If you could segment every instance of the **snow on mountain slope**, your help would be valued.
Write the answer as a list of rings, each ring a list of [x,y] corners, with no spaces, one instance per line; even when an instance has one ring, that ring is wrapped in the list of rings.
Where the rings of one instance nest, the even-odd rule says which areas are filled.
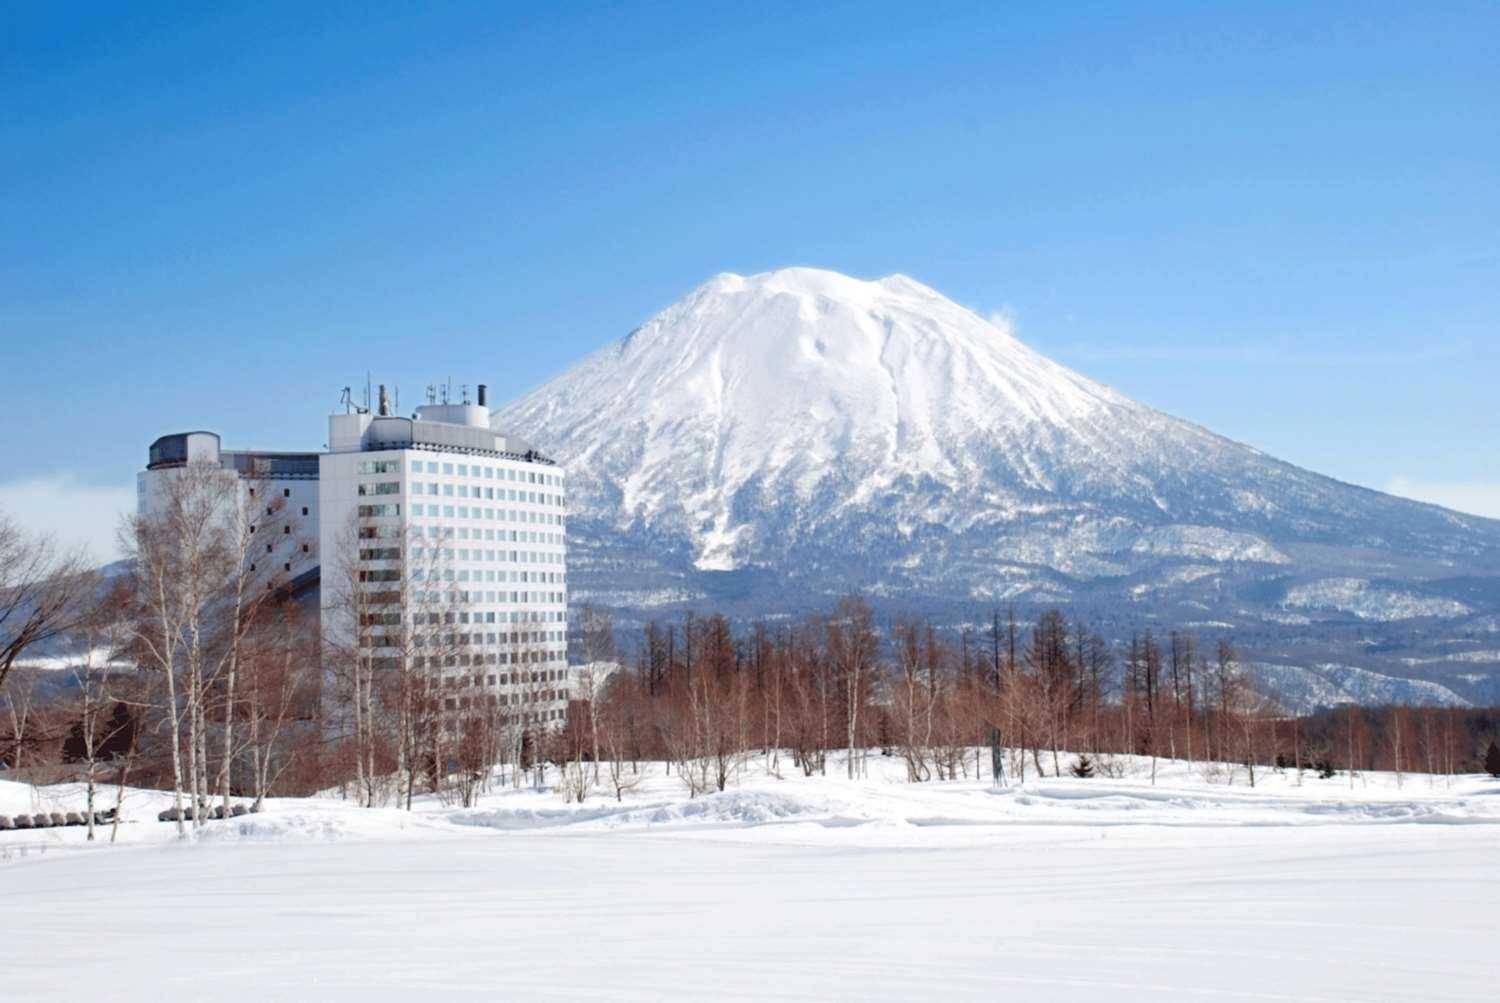
[[[1320,708],[1351,704],[1403,704],[1420,706],[1469,707],[1471,702],[1445,686],[1426,680],[1395,677],[1348,665],[1328,664],[1309,666],[1262,663],[1252,663],[1250,672],[1257,689],[1272,696],[1283,709],[1298,713],[1310,713]]]
[[[1286,628],[1288,590],[1321,579],[1378,577],[1392,596],[1412,591],[1398,581],[1500,573],[1500,524],[1333,481],[1140,404],[1041,355],[972,311],[903,275],[868,282],[827,271],[794,268],[752,276],[718,275],[626,336],[494,415],[495,427],[521,434],[566,463],[570,473],[573,594],[627,607],[642,594],[737,605],[741,612],[784,612],[847,590],[950,607],[1001,600],[1077,603],[1077,608],[1138,617],[1188,603],[1194,619],[1251,608]],[[1456,617],[1496,613],[1423,589],[1401,615]],[[1193,574],[1170,589],[1137,586],[1173,580],[1173,568],[1208,564],[1223,573]],[[1344,603],[1330,615],[1381,615],[1373,605]],[[1292,592],[1291,605],[1317,592]]]
[[[1379,587],[1364,579],[1352,578],[1321,579],[1295,587],[1288,592],[1285,602],[1288,607],[1307,608],[1330,608],[1350,613],[1361,619],[1380,620],[1399,620],[1430,616],[1447,617],[1460,616],[1470,611],[1467,606],[1455,600],[1426,598],[1408,593]]]

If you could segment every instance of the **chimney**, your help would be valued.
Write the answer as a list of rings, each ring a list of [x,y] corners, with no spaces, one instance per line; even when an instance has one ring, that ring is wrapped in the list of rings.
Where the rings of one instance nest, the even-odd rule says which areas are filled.
[[[477,404],[480,406],[487,406],[487,387],[484,383],[477,386]]]
[[[383,384],[378,387],[378,416],[389,416],[391,412],[389,399],[386,386]]]

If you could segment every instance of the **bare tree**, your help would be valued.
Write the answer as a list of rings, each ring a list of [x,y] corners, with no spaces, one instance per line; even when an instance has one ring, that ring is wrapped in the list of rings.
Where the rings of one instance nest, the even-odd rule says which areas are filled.
[[[857,755],[860,711],[866,701],[870,673],[874,670],[878,644],[870,608],[864,601],[854,596],[840,601],[833,617],[826,623],[826,641],[830,660],[838,674],[844,692],[847,763],[848,778],[853,780],[863,765],[863,758]]]
[[[161,674],[165,682],[165,713],[170,732],[175,817],[179,835],[186,835],[184,788],[190,789],[194,810],[191,814],[195,829],[202,821],[200,754],[203,719],[204,661],[209,603],[228,578],[222,524],[225,477],[234,477],[215,464],[191,463],[166,480],[162,504],[156,511],[127,519],[120,541],[132,568],[134,608],[130,620],[131,643],[138,663]],[[188,756],[185,764],[182,733],[184,720],[188,723]],[[178,682],[183,675],[186,689]]]
[[[85,573],[90,565],[84,550],[64,550],[49,535],[29,534],[0,512],[0,693],[12,670],[28,650],[63,635],[76,624],[98,584],[96,578]]]
[[[106,752],[125,729],[134,727],[131,717],[107,716],[105,711],[116,706],[109,694],[111,662],[123,648],[124,616],[129,601],[126,589],[115,587],[79,628],[85,645],[81,661],[71,668],[76,696],[77,718],[68,744],[77,744],[71,751],[72,756],[84,764],[87,840],[94,841],[100,772]]]

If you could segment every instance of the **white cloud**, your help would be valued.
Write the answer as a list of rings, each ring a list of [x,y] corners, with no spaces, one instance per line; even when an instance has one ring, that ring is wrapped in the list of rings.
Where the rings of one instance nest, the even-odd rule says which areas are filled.
[[[28,531],[49,533],[66,546],[84,545],[100,562],[114,560],[119,556],[115,535],[122,515],[132,513],[136,507],[134,487],[101,486],[83,483],[70,471],[0,483],[0,509]]]
[[[995,327],[1012,337],[1016,337],[1018,313],[1010,304],[1006,304],[990,312],[986,317],[987,321]]]
[[[1500,519],[1500,482],[1455,482],[1421,481],[1399,476],[1390,480],[1383,489],[1389,493],[1446,507],[1460,512]]]

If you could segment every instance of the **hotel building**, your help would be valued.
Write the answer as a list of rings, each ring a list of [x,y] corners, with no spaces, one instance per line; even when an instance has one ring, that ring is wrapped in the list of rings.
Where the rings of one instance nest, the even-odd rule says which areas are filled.
[[[481,384],[476,403],[427,403],[408,416],[394,415],[383,386],[375,408],[350,407],[330,417],[326,453],[226,452],[212,432],[193,432],[161,437],[151,446],[148,467],[138,478],[139,511],[147,515],[160,502],[166,476],[190,463],[214,463],[238,474],[246,489],[265,502],[265,525],[257,525],[257,560],[276,560],[283,582],[297,595],[316,596],[324,647],[360,657],[378,668],[394,668],[404,658],[442,689],[445,708],[456,710],[479,698],[512,709],[530,722],[562,722],[568,700],[567,641],[566,489],[563,469],[527,443],[496,428]],[[263,535],[270,550],[258,550]]]

